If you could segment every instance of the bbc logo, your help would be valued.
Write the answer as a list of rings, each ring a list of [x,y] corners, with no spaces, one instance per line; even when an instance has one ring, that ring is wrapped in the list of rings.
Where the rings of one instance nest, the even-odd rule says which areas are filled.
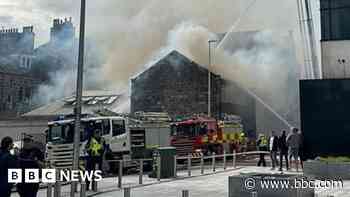
[[[91,171],[69,170],[61,170],[56,173],[56,169],[41,169],[40,171],[37,169],[8,169],[8,183],[22,183],[23,181],[26,183],[37,183],[41,182],[46,183],[54,183],[57,181],[85,181],[101,181],[102,179],[102,171],[100,170]]]
[[[22,169],[8,169],[8,183],[22,183],[23,179],[25,183],[39,183],[40,181],[40,176],[41,174],[41,181],[45,183],[55,183],[56,181],[56,170],[54,169],[42,169],[40,174],[38,169],[27,169],[23,170],[22,172]],[[24,176],[24,180],[23,178]]]

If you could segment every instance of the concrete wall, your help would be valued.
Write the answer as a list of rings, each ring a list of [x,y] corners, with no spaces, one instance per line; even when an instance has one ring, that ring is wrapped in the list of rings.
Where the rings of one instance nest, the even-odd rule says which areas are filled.
[[[346,78],[350,77],[350,41],[348,40],[345,40],[341,41],[321,41],[322,62],[323,78],[327,79],[334,78]]]

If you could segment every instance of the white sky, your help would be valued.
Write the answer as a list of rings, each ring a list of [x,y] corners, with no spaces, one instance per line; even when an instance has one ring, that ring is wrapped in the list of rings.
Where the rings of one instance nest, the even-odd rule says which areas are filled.
[[[49,39],[49,29],[52,24],[53,18],[60,17],[70,17],[59,8],[55,10],[51,10],[42,6],[44,5],[48,7],[51,6],[49,2],[54,0],[0,0],[0,27],[9,28],[20,28],[25,25],[34,25],[36,35],[36,45],[41,44],[45,42]],[[319,0],[311,0],[312,5],[313,9],[313,13],[317,40],[320,40],[319,22]],[[67,10],[68,13],[74,11],[78,12],[72,16],[77,18],[79,9],[77,8],[71,8],[71,10]],[[78,24],[76,18],[75,19],[75,24]],[[66,2],[69,0],[62,0],[62,2]],[[80,4],[75,4],[71,7],[78,5]],[[45,1],[45,3],[41,2]]]

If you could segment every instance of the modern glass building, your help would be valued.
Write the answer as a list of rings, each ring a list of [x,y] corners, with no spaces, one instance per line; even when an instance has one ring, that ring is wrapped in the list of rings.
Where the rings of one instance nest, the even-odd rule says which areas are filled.
[[[323,78],[350,78],[350,11],[350,0],[320,0],[321,24],[321,40],[322,62],[322,68]]]

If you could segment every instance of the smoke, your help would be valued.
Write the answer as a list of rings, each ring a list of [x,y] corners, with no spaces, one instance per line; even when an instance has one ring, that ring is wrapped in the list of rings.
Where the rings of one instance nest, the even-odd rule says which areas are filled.
[[[217,1],[207,0],[177,0],[173,1],[159,0],[146,1],[142,0],[106,0],[102,1],[87,1],[87,8],[86,29],[87,39],[96,44],[94,56],[103,59],[96,65],[85,70],[85,83],[102,89],[127,90],[130,77],[145,69],[169,51],[175,49],[202,65],[207,65],[208,59],[208,39],[216,38],[216,34],[228,31],[245,9],[252,2],[244,0],[221,0]],[[227,79],[235,80],[246,87],[252,89],[265,97],[278,108],[282,107],[285,97],[278,92],[287,86],[290,67],[298,67],[296,62],[291,62],[286,48],[290,49],[284,40],[280,40],[277,32],[293,30],[295,36],[298,31],[296,0],[269,0],[265,1],[257,1],[247,12],[233,31],[259,30],[264,32],[256,34],[254,38],[257,47],[243,49],[232,52],[219,49],[214,51],[214,63],[213,70]],[[39,30],[49,32],[49,25],[54,17],[65,16],[72,16],[77,21],[79,14],[79,1],[73,0],[54,1],[40,0],[28,0],[24,8],[19,5],[22,14],[34,9],[28,20],[41,18],[38,23]],[[73,82],[75,78],[71,70],[61,70],[60,73],[52,75],[53,80],[49,90],[58,92],[51,97],[59,97],[67,91],[74,91],[75,86]],[[301,54],[296,54],[299,60]],[[296,42],[300,39],[295,37]],[[22,20],[25,17],[19,16]]]
[[[248,32],[240,32],[234,33],[222,44],[222,48],[218,48],[212,47],[212,57],[213,65],[210,69],[224,78],[224,79],[232,81],[245,88],[250,90],[260,97],[265,103],[294,124],[298,122],[297,108],[298,104],[298,72],[296,67],[297,63],[292,32],[264,30],[260,31]],[[218,39],[217,35],[209,31],[206,27],[189,22],[184,22],[169,32],[166,45],[156,54],[166,54],[173,50],[177,50],[196,62],[202,65],[208,65],[208,39]]]

